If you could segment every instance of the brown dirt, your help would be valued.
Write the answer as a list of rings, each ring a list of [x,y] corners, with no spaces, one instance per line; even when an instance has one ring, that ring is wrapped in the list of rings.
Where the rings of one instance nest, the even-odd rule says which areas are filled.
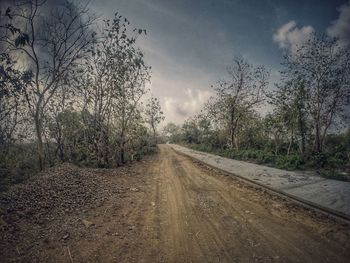
[[[350,262],[350,229],[349,225],[309,210],[293,203],[246,184],[232,177],[196,162],[189,158],[178,154],[166,145],[160,145],[160,152],[128,167],[108,170],[99,170],[75,168],[82,172],[92,174],[109,184],[104,187],[109,190],[95,206],[95,199],[89,198],[89,205],[79,201],[80,207],[73,211],[57,214],[56,218],[37,222],[22,217],[13,222],[4,221],[7,212],[2,211],[0,226],[1,242],[0,246],[3,262]]]

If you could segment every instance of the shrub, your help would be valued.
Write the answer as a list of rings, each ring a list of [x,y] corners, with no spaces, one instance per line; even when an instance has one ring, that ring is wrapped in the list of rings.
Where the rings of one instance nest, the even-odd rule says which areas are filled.
[[[292,170],[299,169],[302,167],[303,163],[303,162],[302,158],[298,155],[289,155],[287,156],[280,156],[276,157],[275,163],[276,167],[283,169]]]

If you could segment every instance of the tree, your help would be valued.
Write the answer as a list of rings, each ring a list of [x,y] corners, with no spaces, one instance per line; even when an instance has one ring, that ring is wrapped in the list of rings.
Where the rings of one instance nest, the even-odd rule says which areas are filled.
[[[7,151],[10,145],[13,140],[13,136],[19,125],[24,121],[25,117],[23,113],[23,90],[25,86],[29,84],[30,78],[30,73],[21,71],[16,68],[16,62],[5,52],[0,53],[0,143],[0,147],[3,151]]]
[[[245,113],[249,112],[264,101],[264,93],[267,87],[269,74],[265,68],[261,66],[255,67],[242,58],[235,57],[233,61],[233,65],[227,69],[229,77],[227,80],[219,81],[218,86],[215,88],[216,96],[212,98],[206,105],[207,111],[216,122],[226,127],[229,133],[229,143],[231,148],[238,148],[238,144],[237,131],[242,124],[241,121]]]
[[[273,93],[269,95],[270,99],[270,103],[275,107],[273,113],[275,121],[277,126],[283,126],[283,130],[285,131],[286,137],[289,137],[289,144],[287,153],[288,155],[295,140],[299,141],[299,150],[302,157],[305,155],[307,138],[307,131],[309,128],[308,121],[309,115],[307,111],[306,104],[309,98],[306,92],[303,80],[299,79],[290,79],[283,79],[281,84],[276,85],[277,89]]]
[[[199,141],[200,133],[196,120],[193,118],[189,118],[191,119],[186,120],[182,127],[183,138],[186,143],[193,144],[197,144],[201,141]]]
[[[93,37],[89,28],[95,21],[95,17],[89,15],[87,6],[78,6],[68,1],[61,5],[56,5],[47,16],[40,15],[40,10],[46,7],[46,1],[33,0],[20,4],[15,4],[7,9],[7,20],[3,22],[2,29],[4,32],[3,36],[0,40],[2,46],[10,56],[16,57],[20,57],[22,62],[30,73],[32,77],[31,81],[24,90],[26,100],[28,109],[33,119],[37,141],[39,165],[40,169],[43,169],[44,161],[43,136],[43,122],[47,106],[50,102],[57,91],[65,84],[75,77],[75,71],[79,65],[80,60],[85,54],[86,48],[91,44]]]
[[[266,115],[264,119],[264,123],[265,133],[268,138],[273,140],[272,141],[274,146],[274,152],[276,155],[280,153],[279,152],[281,145],[283,141],[283,138],[285,134],[285,130],[281,119],[281,115],[275,112],[274,114],[270,113]]]
[[[177,125],[171,122],[170,122],[166,124],[163,129],[163,137],[165,137],[166,141],[169,142],[175,143],[180,142],[181,137],[181,133],[180,132],[181,128]]]
[[[160,105],[159,99],[154,97],[151,97],[148,101],[146,105],[145,114],[147,124],[148,123],[152,130],[155,143],[156,143],[156,128],[160,123],[160,122],[164,120],[164,116]]]
[[[108,51],[110,54],[108,67],[109,66],[113,72],[112,77],[112,85],[115,87],[113,95],[114,99],[113,107],[114,111],[114,117],[118,125],[117,135],[119,163],[122,164],[125,162],[125,150],[127,134],[134,118],[139,115],[139,107],[141,98],[146,94],[147,90],[144,85],[150,80],[150,68],[145,63],[143,59],[144,56],[141,50],[137,49],[135,46],[137,35],[141,35],[146,30],[138,29],[134,29],[136,36],[127,37],[127,25],[129,25],[128,20],[124,19],[124,23],[121,22],[122,16],[116,16],[107,32],[112,44],[111,48]]]
[[[305,107],[310,116],[311,127],[313,128],[314,145],[313,148],[314,152],[318,153],[322,152],[326,137],[330,127],[336,127],[336,125],[344,122],[347,118],[346,109],[350,102],[350,51],[349,46],[340,46],[337,39],[332,39],[325,37],[319,37],[314,34],[306,43],[301,45],[294,54],[287,54],[284,65],[285,67],[284,75],[291,80],[297,80],[301,82],[303,86],[303,92],[307,98]]]
[[[145,30],[137,29],[129,29],[130,22],[126,19],[116,13],[113,19],[104,21],[104,26],[98,35],[98,42],[90,50],[90,56],[83,61],[88,70],[82,75],[81,82],[82,95],[84,98],[83,109],[91,113],[94,118],[90,119],[90,115],[86,115],[89,119],[91,126],[94,130],[94,145],[95,153],[98,159],[99,166],[107,166],[112,153],[110,152],[115,151],[115,155],[118,163],[121,164],[125,163],[125,157],[129,134],[131,127],[136,127],[133,122],[140,117],[141,98],[146,94],[147,90],[144,86],[150,77],[150,68],[144,62],[143,54],[136,46],[137,37],[145,33]],[[112,147],[111,141],[116,143],[115,147]]]

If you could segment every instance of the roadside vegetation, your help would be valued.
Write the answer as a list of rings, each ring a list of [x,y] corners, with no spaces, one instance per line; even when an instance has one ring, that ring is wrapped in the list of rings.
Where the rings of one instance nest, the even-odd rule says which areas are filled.
[[[164,119],[158,99],[150,96],[146,84],[150,82],[151,68],[145,61],[143,52],[137,47],[137,40],[147,34],[146,30],[132,27],[127,19],[116,13],[113,19],[101,19],[90,12],[88,6],[67,1],[56,5],[51,2],[34,0],[1,7],[0,20],[0,169],[2,185],[18,182],[43,169],[64,162],[69,162],[84,166],[109,168],[122,165],[131,160],[139,160],[144,155],[156,151],[157,125]]]
[[[350,132],[349,125],[350,87],[350,47],[340,45],[337,40],[318,36],[314,34],[309,40],[290,52],[286,51],[282,68],[280,81],[274,84],[274,90],[269,89],[269,71],[263,66],[254,66],[245,59],[240,57],[234,58],[233,63],[228,69],[225,78],[212,87],[213,95],[205,105],[200,113],[190,118],[182,125],[176,125],[170,122],[163,128],[163,140],[168,142],[185,144],[194,149],[212,153],[231,158],[265,164],[284,169],[292,170],[301,169],[317,169],[321,175],[333,178],[348,180],[350,161]],[[261,114],[262,107],[272,109],[267,113]]]

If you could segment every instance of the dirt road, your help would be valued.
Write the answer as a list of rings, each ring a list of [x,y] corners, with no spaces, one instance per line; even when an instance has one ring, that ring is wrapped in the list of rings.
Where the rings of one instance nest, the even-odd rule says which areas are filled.
[[[177,154],[166,146],[161,146],[158,163],[153,169],[157,184],[155,199],[156,206],[154,214],[153,227],[158,237],[152,244],[156,250],[162,251],[162,257],[158,261],[171,262],[345,262],[350,259],[349,247],[341,247],[346,244],[336,244],[326,237],[333,231],[327,228],[326,223],[312,218],[295,208],[294,211],[280,200],[248,188],[236,181],[195,165],[192,160]],[[348,231],[338,235],[348,235]]]
[[[35,261],[52,262],[350,262],[350,229],[348,225],[326,217],[247,185],[229,176],[195,162],[187,157],[178,154],[166,145],[160,145],[160,152],[133,167],[126,177],[108,177],[112,181],[128,191],[114,195],[102,206],[84,213],[84,217],[93,223],[92,226],[82,227],[71,234],[69,238],[62,240],[62,233],[52,234],[48,240],[38,245],[39,253]],[[23,256],[16,261],[25,261]]]

